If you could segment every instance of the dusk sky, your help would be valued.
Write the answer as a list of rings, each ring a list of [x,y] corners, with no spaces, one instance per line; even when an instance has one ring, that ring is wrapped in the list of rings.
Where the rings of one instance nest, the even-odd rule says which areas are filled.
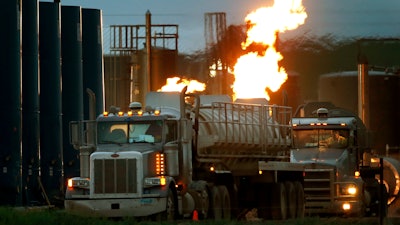
[[[81,6],[83,8],[93,8],[102,10],[103,16],[103,33],[111,25],[134,25],[145,24],[145,15],[148,10],[152,13],[152,24],[177,24],[179,28],[179,37],[178,44],[180,52],[188,53],[204,49],[205,42],[204,33],[204,14],[211,12],[226,12],[227,26],[243,24],[246,15],[260,7],[272,6],[273,0],[61,0],[61,5]],[[400,38],[400,0],[303,0],[308,17],[303,25],[296,30],[279,36],[283,38],[287,35],[318,35],[331,34],[340,37],[369,37]]]

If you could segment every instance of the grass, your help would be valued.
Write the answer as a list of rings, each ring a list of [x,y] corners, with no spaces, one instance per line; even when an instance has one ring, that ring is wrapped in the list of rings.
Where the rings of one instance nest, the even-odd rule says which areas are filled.
[[[187,220],[183,221],[169,222],[139,221],[133,218],[129,218],[117,220],[106,219],[102,218],[95,218],[83,217],[69,214],[62,210],[54,209],[43,209],[39,210],[10,208],[4,207],[0,207],[0,225],[164,225],[162,224],[169,225],[173,224],[178,225],[260,225],[347,225],[374,225],[379,224],[379,220],[376,218],[333,218],[307,217],[303,219],[279,221],[256,221],[252,222],[240,221],[193,221]],[[400,224],[394,221],[387,221],[383,224],[393,225]]]

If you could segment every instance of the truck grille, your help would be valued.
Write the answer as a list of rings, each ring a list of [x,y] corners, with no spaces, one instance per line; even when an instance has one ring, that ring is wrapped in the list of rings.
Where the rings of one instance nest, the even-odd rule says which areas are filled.
[[[94,167],[94,193],[97,194],[120,193],[137,193],[137,188],[136,159],[96,159],[93,161]]]
[[[305,169],[304,186],[304,191],[306,203],[305,208],[308,213],[321,213],[331,207],[331,202],[334,198],[334,170],[330,168],[328,169]]]

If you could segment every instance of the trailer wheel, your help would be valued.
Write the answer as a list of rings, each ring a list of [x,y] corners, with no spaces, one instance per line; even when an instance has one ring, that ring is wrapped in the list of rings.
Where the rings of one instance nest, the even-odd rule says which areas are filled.
[[[285,186],[287,197],[287,217],[288,219],[292,219],[296,217],[297,204],[296,195],[296,194],[293,182],[287,181],[286,183],[285,181]]]
[[[295,183],[294,181],[294,187],[296,195],[296,218],[303,218],[305,213],[305,203],[304,192],[302,184],[300,182],[296,181]]]
[[[213,186],[211,190],[211,203],[212,215],[215,220],[221,220],[222,218],[222,207],[221,196],[217,187]]]
[[[278,220],[282,220],[286,219],[287,213],[287,205],[286,192],[285,187],[283,183],[275,183],[277,184],[273,184],[273,190],[271,193],[271,198],[272,202],[271,211],[272,219]]]
[[[219,186],[218,185],[218,190],[221,197],[221,205],[222,217],[220,217],[224,220],[230,220],[231,218],[231,207],[230,196],[227,188],[223,185]]]

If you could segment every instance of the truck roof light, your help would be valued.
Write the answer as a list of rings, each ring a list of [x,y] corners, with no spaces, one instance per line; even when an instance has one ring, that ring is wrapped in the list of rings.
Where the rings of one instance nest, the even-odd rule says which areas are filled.
[[[140,110],[142,108],[142,104],[139,102],[131,102],[129,105],[129,109],[134,110]]]
[[[128,111],[127,115],[130,117],[134,114],[133,113],[132,111]]]
[[[119,111],[118,114],[118,116],[123,116],[125,114],[121,111]]]
[[[317,114],[319,118],[329,117],[328,116],[328,109],[324,108],[320,108],[317,110]]]
[[[157,116],[160,115],[161,110],[158,108],[154,110],[154,114]]]
[[[104,117],[106,117],[110,114],[106,111],[104,111],[103,114]]]
[[[138,116],[142,116],[143,115],[143,111],[141,110],[140,110],[137,112]]]

